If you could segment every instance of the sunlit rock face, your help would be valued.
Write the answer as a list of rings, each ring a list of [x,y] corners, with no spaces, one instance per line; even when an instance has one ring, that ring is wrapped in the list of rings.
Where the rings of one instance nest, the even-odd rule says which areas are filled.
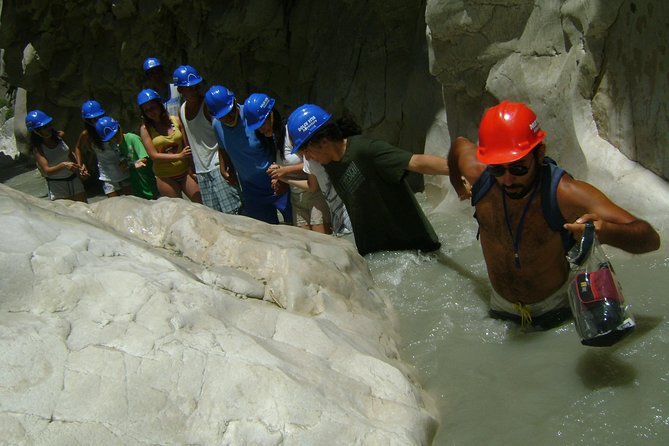
[[[450,137],[465,136],[477,141],[477,126],[485,108],[505,99],[527,103],[534,109],[547,136],[548,153],[575,176],[590,181],[624,203],[631,203],[634,211],[643,211],[657,225],[664,225],[664,216],[651,214],[668,205],[666,184],[631,160],[668,179],[669,112],[666,103],[669,81],[669,57],[667,53],[669,3],[662,0],[635,1],[631,0],[529,0],[495,1],[428,0],[426,18],[431,71],[443,85]]]
[[[10,166],[19,156],[16,144],[16,140],[14,134],[14,119],[13,117],[8,120],[3,122],[2,118],[0,118],[0,167]],[[3,109],[0,109],[0,113],[2,113]]]
[[[247,218],[227,216],[182,200],[163,198],[153,203],[130,197],[109,199],[92,205],[38,200],[0,185],[0,227],[2,232],[0,298],[0,429],[7,444],[43,443],[94,444],[429,444],[436,428],[435,415],[427,409],[420,390],[397,354],[395,318],[386,296],[376,291],[364,261],[349,242],[285,226],[270,226]]]

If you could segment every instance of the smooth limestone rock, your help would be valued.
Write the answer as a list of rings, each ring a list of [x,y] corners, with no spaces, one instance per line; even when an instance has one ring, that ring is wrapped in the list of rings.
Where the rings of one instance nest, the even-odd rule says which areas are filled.
[[[431,71],[443,85],[451,137],[462,135],[476,139],[476,127],[485,108],[503,99],[528,102],[535,110],[548,134],[548,143],[560,145],[558,158],[568,159],[575,174],[587,175],[586,153],[599,151],[586,145],[592,138],[582,136],[581,124],[593,123],[595,132],[602,140],[601,147],[611,146],[664,178],[669,178],[669,159],[666,148],[669,143],[669,112],[665,105],[669,87],[669,51],[667,46],[669,3],[662,0],[530,0],[496,1],[428,0],[426,10]]]
[[[12,117],[0,125],[0,167],[4,167],[9,166],[18,159],[19,155],[16,144],[16,139],[14,135],[14,118]],[[4,113],[6,109],[4,107],[0,109],[0,113]]]
[[[633,0],[469,0],[427,0],[426,19],[431,71],[442,83],[450,137],[465,136],[474,141],[478,139],[477,127],[485,108],[505,99],[526,102],[536,112],[541,126],[546,132],[547,154],[555,159],[575,177],[589,181],[637,215],[647,219],[660,230],[668,227],[663,210],[669,203],[669,185],[648,170],[669,179],[669,164],[667,155],[669,116],[666,105],[669,77],[666,18],[669,14],[669,3],[662,0],[637,1]],[[441,122],[436,120],[427,138],[428,142],[439,137]],[[431,181],[438,197],[445,183]]]
[[[164,198],[151,202],[129,197],[109,199],[90,205],[68,202],[47,202],[0,185],[0,226],[2,233],[0,300],[0,431],[6,444],[337,444],[408,445],[429,444],[436,429],[436,417],[397,351],[394,314],[385,295],[376,291],[364,261],[349,242],[289,227],[267,225],[244,217],[228,216],[182,200]]]

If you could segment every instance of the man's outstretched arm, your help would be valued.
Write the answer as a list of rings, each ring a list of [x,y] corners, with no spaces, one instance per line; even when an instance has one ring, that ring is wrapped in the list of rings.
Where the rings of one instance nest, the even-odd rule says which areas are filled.
[[[613,246],[635,254],[648,252],[656,250],[660,247],[660,236],[649,223],[636,217],[614,203],[604,194],[593,186],[583,181],[575,180],[564,176],[558,188],[558,202],[565,218],[571,222],[564,225],[565,229],[573,233],[577,241],[582,235],[586,221],[592,221],[595,226],[597,237],[601,243]]]

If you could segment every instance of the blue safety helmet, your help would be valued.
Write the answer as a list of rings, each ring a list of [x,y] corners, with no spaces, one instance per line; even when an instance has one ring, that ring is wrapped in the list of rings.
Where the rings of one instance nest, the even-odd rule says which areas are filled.
[[[211,114],[214,118],[219,119],[230,113],[234,106],[235,101],[235,97],[234,93],[225,87],[216,85],[210,88],[205,95],[205,102]]]
[[[29,112],[26,116],[25,121],[27,129],[31,132],[43,127],[47,125],[52,122],[53,118],[40,110],[34,110]]]
[[[189,65],[182,65],[176,69],[173,73],[173,82],[175,86],[180,87],[188,87],[196,85],[202,82],[203,79],[193,67]]]
[[[265,94],[259,93],[254,93],[247,98],[244,105],[244,117],[246,122],[246,126],[251,130],[255,130],[262,126],[272,110],[275,103],[274,99]]]
[[[288,133],[293,145],[292,154],[295,154],[308,139],[331,118],[331,115],[319,106],[311,104],[304,104],[291,113],[288,119],[287,124]]]
[[[152,100],[158,100],[162,102],[162,100],[160,96],[155,90],[151,89],[144,89],[138,94],[137,99],[137,105],[141,107],[144,104]]]
[[[95,118],[101,116],[105,114],[105,112],[100,103],[94,100],[89,100],[84,102],[81,108],[81,115],[83,119],[88,119]]]
[[[156,58],[150,57],[143,62],[143,67],[144,73],[153,68],[160,67],[162,66],[162,65],[160,61]]]
[[[118,133],[119,129],[119,124],[116,120],[109,116],[102,116],[96,123],[95,127],[97,133],[103,142],[107,142],[113,138]]]

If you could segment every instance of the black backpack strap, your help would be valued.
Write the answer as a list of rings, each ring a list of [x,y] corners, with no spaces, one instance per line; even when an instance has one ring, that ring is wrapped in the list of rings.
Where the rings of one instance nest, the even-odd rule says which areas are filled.
[[[495,183],[495,178],[485,169],[481,175],[474,184],[471,189],[471,205],[474,206],[485,196]],[[476,238],[478,241],[480,234],[480,226],[477,230]],[[476,212],[472,215],[477,220]]]
[[[548,157],[544,157],[544,164],[542,167],[541,189],[542,199],[542,210],[549,227],[554,231],[560,233],[562,239],[563,247],[566,253],[574,245],[575,241],[569,232],[562,227],[567,222],[561,213],[557,199],[557,189],[562,176],[569,175],[566,171],[559,167],[555,161]]]
[[[471,189],[471,205],[474,206],[485,196],[495,183],[495,179],[486,169],[483,172],[474,184]]]

